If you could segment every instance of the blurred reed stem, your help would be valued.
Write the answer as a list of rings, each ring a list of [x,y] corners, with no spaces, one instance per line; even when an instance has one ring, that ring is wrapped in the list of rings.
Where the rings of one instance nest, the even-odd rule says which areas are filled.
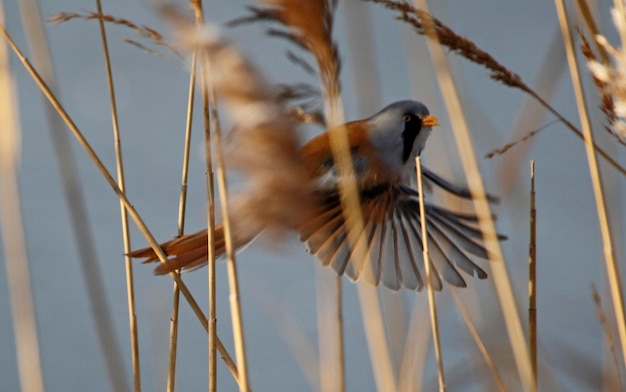
[[[44,388],[34,303],[26,250],[26,244],[22,219],[17,176],[19,158],[20,142],[17,102],[12,75],[10,71],[8,51],[5,43],[0,43],[0,130],[0,200],[0,221],[9,298],[10,302],[16,353],[17,369],[22,390],[32,392],[43,392]],[[4,25],[4,2],[0,0],[0,23]]]
[[[422,316],[426,310],[427,300],[422,303],[419,300],[420,296],[415,296],[413,307],[410,318],[406,342],[402,358],[399,375],[398,388],[398,392],[421,392],[423,389],[424,372],[427,359],[430,336],[430,322],[426,318]]]
[[[498,391],[503,392],[507,392],[501,376],[493,359],[489,353],[486,346],[477,329],[467,309],[459,297],[456,289],[451,289],[450,292],[456,303],[458,309],[466,325],[485,361],[494,379]]]
[[[528,349],[511,284],[496,233],[497,233],[486,195],[469,131],[452,77],[451,71],[445,53],[432,24],[432,20],[428,19],[424,26],[426,33],[430,39],[426,40],[437,75],[438,80],[454,133],[461,160],[473,198],[474,207],[479,218],[479,226],[482,232],[486,247],[489,251],[489,258],[497,294],[506,323],[519,375],[524,386],[534,392]],[[426,0],[414,0],[428,12],[428,5]]]
[[[129,214],[154,251],[161,263],[167,263],[167,257],[137,211],[117,184],[89,143],[39,74],[17,46],[3,24],[0,24],[0,32],[25,68],[46,97],[66,124],[114,192],[123,202]],[[169,274],[175,281],[194,313],[208,333],[208,321],[189,290],[176,271]],[[217,336],[216,341],[217,347],[233,377],[238,381],[238,370],[230,355]]]
[[[617,347],[613,333],[606,313],[603,307],[601,297],[594,284],[591,285],[592,296],[596,309],[596,314],[602,328],[604,340],[611,357],[611,361],[615,367],[616,381],[616,384],[620,387],[616,390],[623,391],[622,373],[623,366],[620,364],[619,355],[617,351]],[[611,382],[610,378],[607,382]]]
[[[103,355],[110,381],[115,389],[127,390],[128,386],[123,368],[121,364],[121,356],[113,330],[112,321],[99,271],[99,263],[91,230],[88,220],[84,198],[79,180],[77,167],[74,161],[70,143],[60,120],[52,107],[45,104],[50,133],[62,183],[65,201],[68,208],[71,226],[78,252],[81,269],[87,291],[91,314],[94,321],[97,336]],[[56,89],[54,73],[37,2],[23,0],[19,2],[22,21],[34,61],[42,71],[42,80],[46,80],[52,87],[51,91]]]
[[[429,306],[429,310],[433,339],[434,350],[437,364],[438,374],[439,392],[446,392],[445,377],[439,331],[436,303],[431,279],[434,273],[431,268],[428,244],[428,235],[426,217],[426,212],[424,202],[424,194],[421,159],[418,155],[416,158],[416,171],[419,197],[420,219],[422,242],[423,257],[427,286],[427,291]]]
[[[613,239],[609,224],[609,219],[607,211],[602,179],[594,148],[594,136],[592,131],[590,119],[588,115],[586,101],[578,67],[573,38],[570,32],[570,27],[563,0],[555,0],[556,7],[565,47],[572,80],[572,86],[575,94],[577,107],[584,136],[586,153],[596,202],[596,206],[603,245],[604,257],[606,265],[610,289],[623,357],[626,363],[626,316],[624,310],[623,292],[618,262],[615,257]],[[624,7],[622,1],[615,1],[617,10],[623,11]],[[622,42],[626,42],[626,37],[622,37]]]

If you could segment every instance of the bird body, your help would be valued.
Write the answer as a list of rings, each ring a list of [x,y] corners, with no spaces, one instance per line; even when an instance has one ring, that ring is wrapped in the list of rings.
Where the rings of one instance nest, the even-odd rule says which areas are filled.
[[[363,269],[363,260],[355,260],[352,247],[348,241],[348,228],[345,221],[338,184],[341,180],[331,151],[330,130],[315,137],[301,147],[299,152],[317,200],[313,216],[298,229],[301,239],[323,264],[332,267],[339,275],[346,275],[354,280],[362,278],[375,285],[382,283],[393,290],[403,287],[420,291],[424,285],[424,270],[418,193],[411,185],[415,176],[415,157],[420,155],[433,126],[438,125],[437,119],[430,115],[425,105],[414,101],[399,101],[388,106],[370,118],[346,123],[345,127],[356,181],[359,190],[364,224],[357,238],[366,247],[372,268]],[[433,287],[440,290],[442,286],[441,278],[456,286],[463,287],[466,283],[456,267],[471,275],[484,279],[487,275],[467,253],[486,259],[489,253],[482,244],[482,234],[475,226],[477,219],[474,215],[457,213],[426,203],[428,237],[431,262],[435,272],[432,276]],[[207,263],[207,229],[160,244],[165,253],[173,258],[155,268],[155,273],[162,274],[178,269],[193,269]],[[442,188],[461,197],[472,197],[467,189],[453,185],[426,169],[424,175]],[[219,224],[215,232],[215,254],[220,257],[225,251],[224,230]],[[159,261],[151,247],[129,253],[130,257],[147,258],[146,262]],[[234,238],[235,248],[241,248],[256,237],[238,238],[235,232]]]

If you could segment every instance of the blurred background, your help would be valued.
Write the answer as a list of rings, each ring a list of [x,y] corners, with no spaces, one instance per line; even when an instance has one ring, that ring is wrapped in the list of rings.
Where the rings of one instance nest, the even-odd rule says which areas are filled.
[[[597,390],[603,385],[602,368],[613,369],[591,294],[591,284],[598,286],[606,310],[612,313],[593,193],[583,143],[560,123],[550,125],[534,138],[491,160],[481,156],[554,119],[539,110],[522,111],[529,99],[521,92],[491,81],[485,69],[449,53],[488,191],[503,197],[496,211],[499,230],[510,237],[503,245],[508,268],[522,314],[526,314],[529,188],[529,160],[536,160],[539,350],[541,382],[565,390]],[[21,135],[20,193],[25,225],[45,385],[48,391],[111,390],[89,309],[40,91],[13,54],[10,61],[18,92]],[[122,41],[128,38],[153,46],[128,29],[107,24],[121,129],[128,196],[159,241],[176,236],[180,180],[190,63],[159,47],[159,58]],[[435,130],[422,158],[430,169],[458,183],[465,183],[454,139],[424,40],[380,6],[347,0],[340,1],[335,23],[336,38],[343,63],[342,79],[346,121],[368,116],[392,101],[413,98],[424,102],[443,125]],[[278,247],[259,241],[238,256],[242,304],[252,390],[300,391],[310,388],[285,339],[283,314],[291,314],[311,341],[317,341],[315,262],[294,234]],[[432,13],[518,74],[573,123],[579,123],[554,5],[547,0],[513,1],[475,0],[432,2]],[[111,171],[115,170],[109,99],[98,22],[75,20],[45,26],[58,80],[61,102]],[[126,374],[132,377],[123,250],[118,199],[80,146],[72,138],[101,271]],[[135,285],[143,390],[165,389],[172,279],[152,275],[152,267],[135,264]],[[446,288],[437,297],[449,390],[484,391],[486,372],[473,371],[476,349]],[[287,42],[266,37],[262,24],[222,30],[275,83],[318,82],[286,59]],[[177,385],[182,392],[207,389],[207,336],[187,304],[181,301]],[[347,390],[375,390],[354,283],[343,279]],[[460,291],[490,349],[500,354],[514,374],[507,335],[491,280],[469,281],[469,288]],[[391,292],[383,288],[384,310],[390,318],[389,333],[396,361],[400,360],[409,319],[416,308],[416,319],[429,324],[425,293]],[[206,227],[206,199],[203,136],[198,99],[192,143],[186,233]],[[0,269],[0,390],[19,391],[14,340],[5,269]],[[149,1],[104,0],[102,12],[154,28],[168,37],[169,31]],[[623,177],[601,160],[618,258],[623,255]],[[590,81],[583,62],[582,68],[599,144],[624,164],[624,148],[603,130],[597,90]],[[225,263],[217,263],[218,334],[233,355]],[[243,15],[252,1],[204,1],[206,19],[216,26]],[[40,4],[44,20],[62,12],[96,11],[94,1],[49,0]],[[24,52],[28,49],[16,1],[4,3],[7,29]],[[205,269],[182,275],[202,307],[207,310],[207,273]],[[598,1],[595,9],[604,36],[619,46],[610,17],[611,1]],[[430,341],[422,340],[429,352],[423,378],[424,390],[435,390],[437,373]],[[235,390],[237,386],[220,359],[218,385],[221,391]],[[131,222],[133,249],[147,244]],[[357,72],[367,73],[368,86],[355,85]],[[302,131],[303,140],[322,130],[311,127]]]

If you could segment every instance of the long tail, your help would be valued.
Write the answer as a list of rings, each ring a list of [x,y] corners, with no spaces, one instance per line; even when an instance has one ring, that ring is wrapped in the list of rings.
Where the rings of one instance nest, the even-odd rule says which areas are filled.
[[[182,236],[160,244],[161,248],[169,258],[167,264],[161,264],[156,267],[154,271],[155,275],[161,275],[166,274],[178,269],[191,270],[202,266],[207,263],[208,255],[208,249],[207,228],[195,233]],[[130,252],[128,255],[133,258],[147,258],[142,263],[160,262],[151,246]],[[222,226],[217,226],[215,232],[215,253],[216,257],[222,256],[225,252],[225,248],[224,231]]]

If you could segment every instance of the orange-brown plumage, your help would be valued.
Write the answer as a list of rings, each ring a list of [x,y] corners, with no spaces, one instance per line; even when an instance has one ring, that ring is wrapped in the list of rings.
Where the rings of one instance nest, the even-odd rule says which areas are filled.
[[[422,152],[431,127],[437,125],[437,121],[422,103],[411,101],[402,101],[390,105],[370,118],[345,124],[350,152],[361,200],[363,230],[357,234],[367,249],[372,263],[371,274],[363,275],[364,280],[375,285],[382,284],[394,290],[404,287],[419,291],[424,285],[424,263],[421,252],[422,242],[417,191],[411,185],[414,174],[414,157]],[[315,204],[312,215],[297,227],[301,241],[306,243],[308,251],[316,256],[323,264],[332,268],[339,274],[358,280],[362,277],[363,260],[353,260],[352,247],[348,242],[347,229],[338,187],[341,178],[335,167],[331,147],[330,133],[337,130],[332,129],[312,139],[299,149],[299,155],[310,183]],[[435,273],[432,279],[435,289],[441,289],[443,280],[459,287],[465,287],[465,282],[458,269],[482,279],[488,275],[469,256],[488,258],[488,252],[482,244],[482,233],[476,228],[476,216],[452,212],[426,202],[427,235],[430,246],[430,262]],[[164,274],[176,269],[191,269],[204,265],[207,260],[207,229],[160,244],[170,259],[167,264],[161,264],[155,270],[155,274]],[[451,184],[426,169],[424,175],[445,190],[464,198],[471,197],[467,189]],[[224,227],[217,225],[215,233],[215,254],[218,258],[225,252]],[[232,237],[236,248],[240,248],[254,239],[259,232],[243,234],[235,230]],[[146,258],[145,263],[158,261],[151,247],[130,252],[131,257]]]

